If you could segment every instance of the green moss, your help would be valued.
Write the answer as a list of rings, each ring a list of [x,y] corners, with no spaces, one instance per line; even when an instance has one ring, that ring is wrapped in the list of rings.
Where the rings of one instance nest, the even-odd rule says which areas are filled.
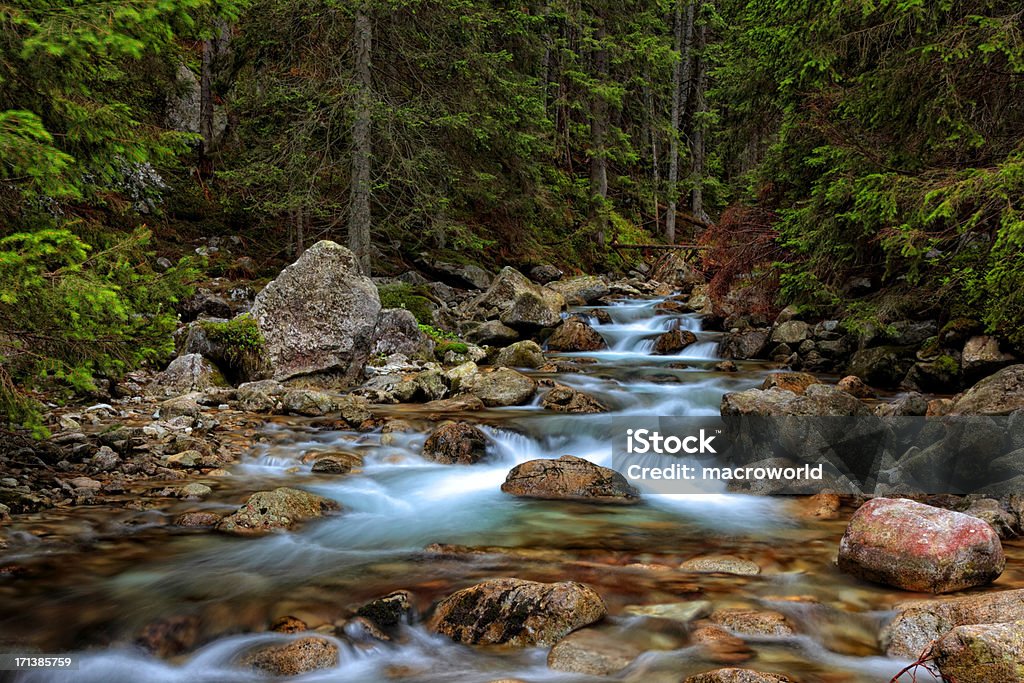
[[[956,359],[948,355],[940,355],[934,362],[935,367],[942,372],[947,373],[951,375],[955,375],[959,374],[960,368],[959,364]]]
[[[389,309],[399,308],[410,311],[421,325],[433,323],[433,307],[429,298],[424,295],[425,291],[409,284],[400,282],[382,285],[378,287],[382,308]]]
[[[445,340],[438,343],[435,348],[435,353],[439,358],[443,358],[449,350],[457,354],[464,354],[468,352],[468,346],[466,343],[457,341],[449,341]]]
[[[262,363],[265,340],[255,320],[249,314],[243,314],[231,320],[223,322],[202,321],[200,324],[217,356],[214,360],[219,363],[226,372],[236,378],[249,378],[255,376]]]

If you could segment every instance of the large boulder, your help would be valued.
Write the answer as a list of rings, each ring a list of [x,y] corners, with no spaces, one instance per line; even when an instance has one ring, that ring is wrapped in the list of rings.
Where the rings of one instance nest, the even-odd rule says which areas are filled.
[[[769,334],[768,330],[762,329],[747,329],[726,333],[719,344],[718,352],[721,357],[732,359],[753,359],[761,357],[767,343]]]
[[[960,683],[1024,683],[1024,620],[1007,623],[959,626],[938,640],[931,652],[944,680]]]
[[[381,309],[372,342],[371,355],[385,357],[394,354],[402,354],[410,358],[433,360],[435,344],[432,339],[421,330],[415,317],[408,309]]]
[[[602,619],[608,611],[600,596],[588,586],[574,582],[548,584],[509,578],[500,578],[486,581],[448,596],[438,604],[428,624],[429,629],[465,644],[495,645],[500,644],[518,647],[551,646],[572,631]]]
[[[428,437],[423,448],[423,457],[430,461],[448,464],[472,464],[480,460],[486,453],[487,439],[485,434],[478,428],[470,424],[450,421],[440,424]]]
[[[265,354],[274,379],[282,380],[303,375],[329,373],[349,382],[360,376],[369,354],[381,307],[377,289],[373,282],[361,272],[356,257],[346,248],[331,241],[320,241],[305,251],[297,261],[285,269],[257,295],[251,311],[265,340]]]
[[[1007,367],[982,380],[966,391],[956,397],[950,415],[1008,415],[1016,410],[1024,408],[1024,363]]]
[[[537,386],[535,380],[509,368],[500,368],[494,371],[486,373],[482,372],[469,376],[462,381],[461,390],[477,397],[488,407],[514,406],[524,405],[535,395]]]
[[[633,504],[639,502],[640,494],[622,475],[614,470],[599,466],[581,458],[565,455],[558,459],[537,459],[520,464],[510,471],[501,487],[502,491],[518,497],[620,504]]]
[[[810,333],[810,327],[808,323],[796,320],[788,320],[775,327],[771,334],[770,340],[774,343],[779,344],[787,344],[793,346],[798,345],[809,337]]]
[[[832,385],[820,384],[812,384],[806,387],[802,395],[776,386],[766,390],[757,389],[728,393],[723,396],[721,404],[721,415],[726,416],[752,415],[757,416],[860,416],[869,415],[870,411],[865,404],[846,392]]]
[[[999,538],[994,529],[983,521],[971,516],[903,499],[876,498],[863,505],[853,516],[840,543],[838,565],[841,570],[863,579],[913,591],[943,593],[988,584],[1001,574],[1005,565],[1005,558]]]
[[[562,295],[550,289],[533,283],[515,269],[507,266],[497,275],[489,289],[470,304],[470,311],[482,315],[487,319],[498,319],[502,323],[518,330],[535,330],[539,328],[553,327],[561,323],[561,313],[567,305]]]
[[[908,658],[917,658],[930,643],[955,627],[972,624],[990,624],[1024,620],[1024,589],[978,594],[940,600],[918,600],[896,605],[896,615],[883,629],[880,640],[888,655],[893,657]]]
[[[600,350],[606,348],[606,343],[599,333],[576,315],[567,319],[564,324],[555,331],[547,341],[547,345],[550,350],[562,352],[586,352]]]
[[[340,506],[335,502],[317,495],[295,489],[281,487],[270,491],[262,491],[252,494],[242,506],[233,514],[222,519],[218,525],[219,530],[238,535],[257,535],[294,528],[298,522],[323,516],[327,512],[339,510]]]
[[[247,655],[242,661],[246,665],[274,676],[294,676],[313,671],[336,667],[339,662],[339,649],[334,643],[322,637],[311,636],[295,640],[283,645],[274,645],[262,647]]]
[[[200,392],[215,387],[222,387],[227,386],[227,382],[219,370],[207,359],[196,353],[190,353],[175,358],[170,364],[157,378],[157,385],[161,393],[167,396],[175,396],[195,392]]]
[[[584,305],[593,303],[608,295],[609,287],[603,279],[597,276],[584,275],[549,283],[548,287],[562,295],[570,305]]]

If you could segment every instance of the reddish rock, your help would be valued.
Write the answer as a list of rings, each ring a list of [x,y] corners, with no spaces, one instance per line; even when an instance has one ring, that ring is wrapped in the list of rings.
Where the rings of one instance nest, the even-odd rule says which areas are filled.
[[[622,475],[614,470],[596,465],[581,458],[565,455],[558,459],[537,459],[520,464],[511,470],[501,488],[503,492],[520,497],[560,500],[575,500],[589,502],[628,504],[639,503],[639,493]]]
[[[942,593],[988,584],[1001,574],[1005,565],[1005,557],[998,535],[987,523],[971,516],[902,499],[876,498],[863,505],[853,516],[840,543],[838,564],[841,570],[863,579],[914,591]]]
[[[673,355],[678,353],[688,346],[696,342],[697,338],[693,333],[687,330],[675,329],[661,334],[655,341],[652,353],[656,355]]]
[[[858,377],[854,375],[850,375],[841,379],[837,384],[838,388],[858,398],[869,398],[875,395],[872,389]]]
[[[547,345],[550,350],[566,352],[594,351],[606,348],[606,344],[600,334],[589,325],[575,316],[566,320],[564,324],[555,331],[547,341]]]

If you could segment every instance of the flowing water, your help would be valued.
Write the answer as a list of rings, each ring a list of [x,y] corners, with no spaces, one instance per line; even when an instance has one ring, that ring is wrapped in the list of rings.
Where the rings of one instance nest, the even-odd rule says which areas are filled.
[[[186,683],[267,680],[236,665],[252,647],[295,637],[263,632],[274,618],[293,614],[326,631],[362,602],[400,588],[413,591],[422,609],[452,591],[488,577],[508,576],[545,581],[572,579],[592,584],[607,602],[611,616],[599,628],[615,640],[649,651],[613,678],[628,681],[676,681],[717,666],[687,640],[684,628],[625,613],[626,606],[706,599],[716,607],[783,611],[802,636],[746,638],[754,657],[741,666],[787,673],[804,682],[886,681],[906,663],[881,656],[875,638],[892,605],[908,596],[857,582],[839,573],[832,564],[844,522],[805,519],[791,500],[721,493],[689,496],[648,495],[638,506],[616,507],[515,499],[499,491],[508,469],[526,460],[572,454],[606,466],[611,460],[609,415],[558,415],[534,405],[475,414],[491,439],[487,460],[469,467],[430,464],[418,456],[430,424],[414,405],[380,407],[382,415],[407,421],[413,429],[382,434],[327,431],[312,421],[279,417],[261,426],[248,458],[226,477],[211,481],[221,501],[241,500],[247,492],[280,485],[297,486],[342,502],[345,511],[287,534],[248,540],[168,528],[165,513],[91,508],[25,522],[0,565],[16,561],[22,572],[0,579],[0,643],[10,650],[78,653],[81,668],[77,672],[23,674],[17,681],[55,681]],[[657,299],[608,306],[611,323],[592,322],[608,343],[608,350],[578,355],[593,359],[584,373],[559,373],[556,380],[596,396],[617,415],[717,415],[722,393],[758,385],[767,369],[751,362],[734,374],[715,370],[715,334],[701,331],[699,317],[656,315]],[[543,648],[515,651],[459,646],[412,624],[392,643],[342,638],[340,667],[304,675],[301,681],[488,681],[512,677],[532,682],[609,680],[551,671]],[[201,646],[163,660],[131,644],[144,627],[183,617]],[[672,569],[688,558],[707,553],[727,553],[754,560],[763,568],[760,576],[694,575]],[[361,472],[342,478],[311,474],[302,457],[326,449],[358,452],[367,463]],[[653,339],[674,324],[697,333],[698,341],[676,356],[651,356]],[[229,505],[178,503],[169,516],[188,509],[229,510]],[[1010,570],[1001,583],[1020,579]]]

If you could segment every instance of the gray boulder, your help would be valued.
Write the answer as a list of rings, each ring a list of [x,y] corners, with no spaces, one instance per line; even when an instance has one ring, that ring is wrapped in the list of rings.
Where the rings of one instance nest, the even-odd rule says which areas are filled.
[[[329,373],[349,382],[360,376],[368,358],[381,307],[377,288],[369,278],[362,274],[355,256],[347,249],[331,241],[322,241],[315,244],[258,294],[251,311],[265,340],[265,353],[274,379],[282,380],[303,375]]]
[[[570,305],[582,305],[594,303],[609,294],[609,287],[603,279],[597,276],[584,275],[549,283],[548,287],[562,295]]]
[[[1005,368],[982,380],[966,391],[956,397],[950,415],[1008,415],[1014,411],[1024,407],[1024,365],[1020,364]]]
[[[157,377],[157,385],[161,393],[167,396],[174,396],[194,392],[200,392],[215,387],[225,387],[228,383],[218,369],[208,360],[195,352],[175,358],[165,370]]]
[[[511,406],[524,405],[535,395],[537,386],[534,380],[514,370],[507,368],[500,368],[492,372],[473,374],[463,380],[461,390],[477,397],[488,407]]]
[[[502,323],[518,330],[534,330],[540,328],[553,327],[561,323],[561,313],[567,305],[562,295],[552,290],[533,283],[512,267],[505,267],[496,277],[488,290],[472,302],[469,307],[472,314],[482,316],[487,319],[498,319]]]
[[[394,354],[402,354],[409,358],[429,360],[434,358],[435,342],[421,330],[413,313],[405,309],[381,309],[372,343],[371,356],[390,356]]]

